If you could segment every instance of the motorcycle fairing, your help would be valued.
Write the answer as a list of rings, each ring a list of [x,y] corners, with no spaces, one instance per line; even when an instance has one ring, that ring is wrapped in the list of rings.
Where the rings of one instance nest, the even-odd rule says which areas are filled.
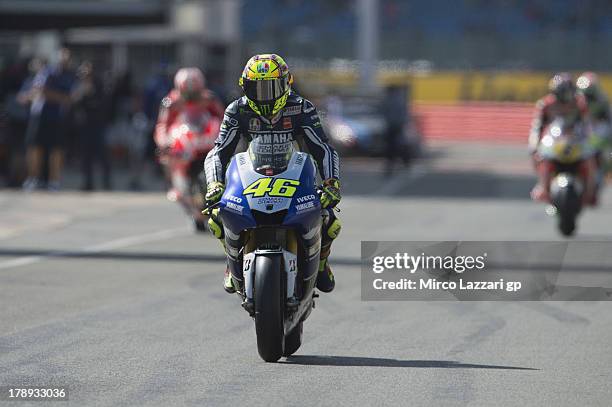
[[[305,235],[320,224],[321,208],[320,203],[316,190],[316,167],[307,153],[301,152],[294,152],[285,171],[273,176],[268,176],[258,173],[253,167],[247,152],[236,154],[231,161],[226,173],[226,189],[219,204],[223,225],[234,234],[238,235],[244,230],[259,226],[255,215],[262,214],[266,215],[279,214],[282,218],[278,225],[296,229],[300,234]],[[273,178],[272,184],[276,179],[299,180],[295,192],[291,197],[271,196],[267,193],[263,196],[259,197],[244,193],[245,189],[261,178]],[[284,217],[282,211],[286,211]]]

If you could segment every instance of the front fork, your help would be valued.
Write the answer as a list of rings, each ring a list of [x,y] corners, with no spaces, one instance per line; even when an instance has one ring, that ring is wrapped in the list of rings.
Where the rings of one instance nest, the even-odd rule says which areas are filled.
[[[228,259],[228,263],[234,284],[239,294],[243,299],[243,306],[251,315],[253,311],[253,283],[255,275],[256,257],[262,255],[282,256],[282,270],[286,274],[282,280],[286,283],[285,291],[286,295],[286,309],[291,312],[298,308],[300,301],[300,296],[297,290],[296,284],[298,276],[298,243],[294,230],[286,230],[286,236],[285,247],[277,247],[261,248],[255,247],[254,231],[245,232],[244,237],[244,246],[240,236],[233,235],[225,228],[225,248]],[[304,266],[312,268],[318,264],[318,256],[315,260],[306,262]],[[304,288],[312,288],[315,286],[309,281],[304,281]]]

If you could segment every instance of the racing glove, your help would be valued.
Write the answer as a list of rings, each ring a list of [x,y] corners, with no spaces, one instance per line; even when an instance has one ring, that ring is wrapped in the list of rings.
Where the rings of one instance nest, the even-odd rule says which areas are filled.
[[[341,200],[340,187],[340,181],[335,178],[329,178],[323,182],[323,185],[321,191],[321,196],[320,200],[322,208],[332,208],[336,206]]]
[[[205,197],[206,203],[210,206],[220,200],[223,194],[226,186],[222,183],[217,181],[218,182],[213,182],[207,185],[207,191]],[[208,209],[202,212],[206,215],[209,215],[209,211]]]

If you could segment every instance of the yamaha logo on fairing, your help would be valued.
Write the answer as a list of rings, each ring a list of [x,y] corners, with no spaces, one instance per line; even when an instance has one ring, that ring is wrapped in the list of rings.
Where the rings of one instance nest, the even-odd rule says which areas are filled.
[[[306,210],[311,209],[315,207],[315,203],[312,201],[310,201],[308,202],[296,205],[295,207],[297,212],[300,212]]]
[[[244,207],[240,205],[238,205],[232,202],[227,202],[226,204],[226,208],[242,215]]]

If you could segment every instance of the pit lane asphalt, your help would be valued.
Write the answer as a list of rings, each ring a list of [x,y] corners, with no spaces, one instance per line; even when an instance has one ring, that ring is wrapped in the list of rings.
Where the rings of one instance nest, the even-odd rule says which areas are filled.
[[[378,170],[366,169],[368,160],[348,162],[341,216],[344,228],[332,255],[338,288],[331,294],[322,294],[305,327],[304,343],[295,356],[275,364],[264,363],[257,355],[253,322],[240,306],[238,297],[225,294],[221,288],[222,259],[219,244],[208,235],[195,235],[180,210],[160,193],[24,194],[0,190],[0,386],[68,386],[71,401],[49,405],[97,406],[170,405],[214,406],[219,405],[348,405],[608,406],[612,397],[612,303],[600,302],[361,302],[358,259],[361,240],[559,240],[553,220],[526,198],[533,179],[522,170],[497,173],[484,167],[484,162],[466,168],[452,161],[452,148],[443,157],[385,180]],[[586,212],[581,218],[577,240],[612,240],[612,191],[607,190],[599,210]],[[25,404],[0,401],[0,405],[29,405]],[[384,195],[373,196],[382,187]]]

